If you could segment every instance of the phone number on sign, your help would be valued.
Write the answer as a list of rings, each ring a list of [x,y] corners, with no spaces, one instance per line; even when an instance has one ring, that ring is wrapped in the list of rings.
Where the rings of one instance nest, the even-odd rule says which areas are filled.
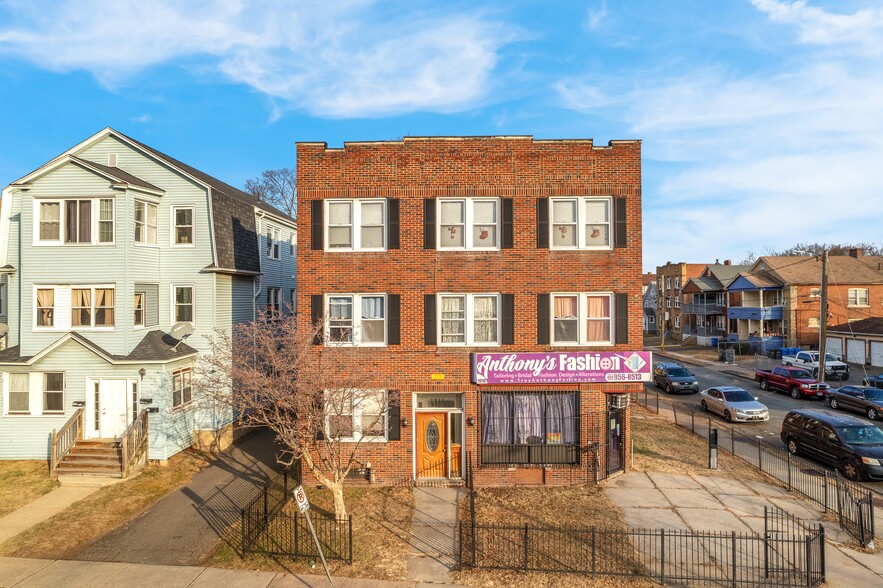
[[[609,373],[605,377],[606,381],[623,382],[639,382],[645,380],[645,374],[635,373]],[[649,381],[649,378],[646,379]]]

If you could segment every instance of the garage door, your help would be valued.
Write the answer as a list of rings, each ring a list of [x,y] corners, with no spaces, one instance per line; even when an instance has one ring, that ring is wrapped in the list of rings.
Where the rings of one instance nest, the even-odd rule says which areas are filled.
[[[826,351],[838,357],[842,357],[843,353],[842,344],[842,339],[838,337],[828,337],[826,340]]]
[[[879,367],[883,367],[883,342],[879,342],[871,341],[871,364]]]
[[[866,345],[864,340],[847,339],[847,362],[864,364],[866,359],[865,352],[865,347]]]

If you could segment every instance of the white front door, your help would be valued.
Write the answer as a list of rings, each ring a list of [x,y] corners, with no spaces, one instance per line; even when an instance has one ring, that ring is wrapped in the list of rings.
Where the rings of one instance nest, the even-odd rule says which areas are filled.
[[[128,425],[127,395],[128,385],[127,380],[101,380],[99,386],[99,405],[97,413],[98,423],[97,429],[101,438],[111,438],[121,435]]]

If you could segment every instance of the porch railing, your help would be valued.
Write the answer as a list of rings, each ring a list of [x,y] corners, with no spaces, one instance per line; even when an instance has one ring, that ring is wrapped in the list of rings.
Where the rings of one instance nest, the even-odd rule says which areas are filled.
[[[131,473],[131,469],[135,467],[140,459],[143,452],[146,462],[148,449],[148,413],[147,409],[142,409],[134,421],[130,424],[122,435],[121,440],[121,474],[124,479]]]
[[[58,430],[53,429],[51,435],[50,458],[50,475],[54,475],[58,465],[78,440],[83,438],[84,422],[84,408],[79,408],[73,414],[69,420]]]

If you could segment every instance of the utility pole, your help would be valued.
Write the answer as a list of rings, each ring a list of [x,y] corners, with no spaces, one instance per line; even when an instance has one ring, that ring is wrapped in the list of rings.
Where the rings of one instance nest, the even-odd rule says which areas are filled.
[[[828,278],[827,274],[828,250],[825,249],[822,254],[822,269],[820,299],[820,312],[819,369],[818,380],[825,382],[826,348],[826,337],[827,331],[826,327],[828,310],[828,299],[827,294]]]

